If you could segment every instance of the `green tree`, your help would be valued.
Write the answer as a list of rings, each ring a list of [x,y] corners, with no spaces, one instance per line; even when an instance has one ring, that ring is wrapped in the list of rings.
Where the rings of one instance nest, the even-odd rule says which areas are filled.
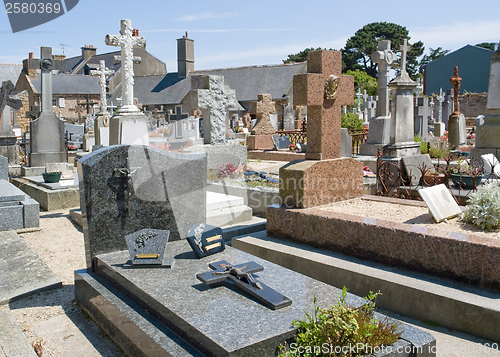
[[[451,51],[449,50],[442,49],[442,47],[439,47],[435,49],[429,47],[430,53],[429,55],[424,55],[419,64],[419,72],[423,74],[423,70],[424,66],[431,62],[436,60],[444,56]]]
[[[484,42],[482,43],[477,44],[474,46],[485,48],[490,50],[495,51],[495,47],[496,43],[492,42]]]
[[[306,48],[306,49],[295,54],[290,54],[286,60],[283,60],[283,63],[287,64],[288,63],[301,62],[305,62],[307,59],[307,54],[312,51],[318,50],[322,50],[321,46],[317,48],[316,49],[311,47],[312,48]],[[332,51],[334,50],[330,48],[331,52]],[[326,48],[322,49],[326,51]]]
[[[377,63],[371,62],[371,54],[376,51],[380,40],[390,40],[393,50],[398,53],[401,43],[401,39],[405,39],[410,40],[409,31],[404,27],[393,23],[381,22],[374,22],[366,25],[357,31],[352,37],[348,39],[343,50],[343,63],[346,70],[354,70],[359,69],[363,70],[372,77],[377,77]],[[417,58],[423,54],[424,48],[422,41],[418,41],[413,44],[407,56],[407,61],[408,65],[407,70],[411,77],[415,77],[418,73],[418,62]]]
[[[352,75],[354,78],[354,82],[355,92],[357,92],[360,88],[362,93],[365,89],[368,95],[377,95],[377,80],[360,69],[354,70],[349,70],[345,73],[348,75]]]

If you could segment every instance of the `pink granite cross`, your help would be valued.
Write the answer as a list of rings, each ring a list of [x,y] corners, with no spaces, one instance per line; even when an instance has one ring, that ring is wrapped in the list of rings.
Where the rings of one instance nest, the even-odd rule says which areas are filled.
[[[293,81],[293,96],[295,105],[306,105],[308,118],[307,125],[307,145],[306,160],[323,160],[340,158],[341,154],[341,109],[343,105],[353,104],[354,80],[353,76],[341,75],[341,52],[320,50],[309,52],[307,59],[307,73],[295,75]]]
[[[271,123],[270,114],[276,114],[275,102],[271,100],[271,94],[258,94],[258,101],[256,105],[257,122],[255,126],[252,131],[252,135],[273,135],[276,131]]]

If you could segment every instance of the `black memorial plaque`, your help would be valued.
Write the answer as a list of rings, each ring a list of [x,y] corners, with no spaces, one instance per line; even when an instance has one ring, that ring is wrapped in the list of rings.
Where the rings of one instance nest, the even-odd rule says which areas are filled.
[[[214,254],[222,251],[225,249],[225,245],[223,237],[223,232],[221,228],[206,224],[202,223],[193,226],[189,231],[187,237],[188,242],[198,258],[202,258],[206,256]]]
[[[125,236],[125,238],[130,255],[130,260],[123,267],[172,267],[174,259],[170,258],[165,258],[165,254],[170,233],[170,230],[144,229]]]

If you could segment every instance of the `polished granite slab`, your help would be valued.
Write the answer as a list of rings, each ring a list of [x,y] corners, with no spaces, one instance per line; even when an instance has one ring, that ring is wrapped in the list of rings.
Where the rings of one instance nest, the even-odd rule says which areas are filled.
[[[314,298],[316,297],[318,306],[325,307],[337,304],[341,290],[331,286],[230,247],[216,255],[198,259],[185,240],[168,243],[166,256],[175,258],[175,265],[170,269],[148,269],[132,270],[122,267],[129,258],[128,251],[120,251],[96,256],[95,275],[104,279],[131,299],[147,312],[203,354],[209,356],[274,356],[278,346],[296,335],[295,329],[291,324],[294,319],[306,320],[305,311],[311,314],[314,310]],[[208,288],[197,279],[196,275],[207,271],[209,263],[217,260],[225,260],[234,264],[238,264],[253,261],[263,266],[264,270],[255,274],[256,279],[290,298],[292,302],[291,306],[276,310],[271,310],[254,299],[229,284]],[[417,346],[430,346],[434,340],[431,335],[416,330],[404,337],[411,341],[415,332]],[[350,306],[359,306],[365,300],[349,293],[347,301]],[[410,342],[398,341],[398,346],[408,346]],[[77,284],[77,296],[83,285]]]

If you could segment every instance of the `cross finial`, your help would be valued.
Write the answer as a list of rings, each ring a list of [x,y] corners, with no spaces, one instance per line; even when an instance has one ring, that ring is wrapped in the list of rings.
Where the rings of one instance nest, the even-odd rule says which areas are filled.
[[[101,60],[99,64],[99,68],[96,70],[91,70],[90,73],[93,76],[99,76],[101,94],[100,101],[101,99],[100,107],[100,111],[101,113],[105,112],[107,108],[106,87],[106,78],[112,75],[116,72],[113,70],[108,70],[105,65],[105,61]]]
[[[411,46],[408,46],[407,41],[407,39],[403,39],[403,43],[400,47],[401,53],[401,73],[406,72],[406,66],[407,56],[407,52],[409,52],[411,48]]]

